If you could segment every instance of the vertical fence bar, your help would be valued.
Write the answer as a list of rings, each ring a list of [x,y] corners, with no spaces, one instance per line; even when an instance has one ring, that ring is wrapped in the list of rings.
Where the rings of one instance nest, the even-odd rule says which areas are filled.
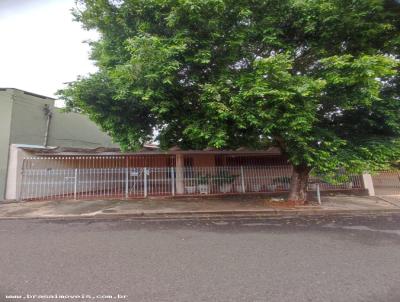
[[[128,198],[129,192],[129,168],[125,168],[125,198]]]
[[[38,183],[35,184],[36,181],[37,183],[39,179],[39,173],[40,169],[33,169],[34,164],[32,162],[31,167],[32,168],[31,172],[30,183],[29,181],[30,189],[28,195],[30,200],[32,197],[36,197],[39,187]]]
[[[316,188],[317,198],[319,205],[321,205],[321,201],[320,190],[320,185],[318,182]]]
[[[60,198],[64,198],[65,196],[65,182],[66,178],[65,174],[66,170],[64,169],[62,169],[61,172],[62,172],[61,175],[62,175],[61,178],[62,183],[61,188],[62,186],[62,192],[61,196],[63,196]]]
[[[83,180],[85,184],[85,197],[88,198],[89,198],[90,192],[90,182],[91,166],[91,162],[90,157],[86,157],[88,158],[85,158],[86,163],[85,165],[84,176],[84,180]]]
[[[175,196],[175,180],[174,169],[175,168],[171,167],[171,187],[172,195]]]
[[[25,187],[24,184],[26,180],[26,159],[24,158],[22,162],[22,164],[20,174],[20,182],[18,187],[17,188],[17,201],[19,202],[22,200],[23,196],[23,191]]]
[[[34,196],[36,200],[37,197],[42,195],[43,193],[42,182],[43,184],[43,170],[41,167],[38,171],[38,175],[37,179],[38,183],[38,193]]]
[[[152,168],[147,168],[146,171],[146,175],[147,191],[147,195],[151,195],[151,194],[153,190],[152,186],[153,186],[152,176],[153,172],[152,174]]]
[[[241,179],[242,193],[245,193],[245,186],[244,171],[243,166],[240,166]]]
[[[147,168],[145,168],[143,169],[144,173],[143,172],[144,176],[144,197],[147,197],[148,192],[147,191]]]
[[[74,173],[74,200],[78,199],[77,198],[77,190],[78,174],[78,170],[79,169],[75,168]]]

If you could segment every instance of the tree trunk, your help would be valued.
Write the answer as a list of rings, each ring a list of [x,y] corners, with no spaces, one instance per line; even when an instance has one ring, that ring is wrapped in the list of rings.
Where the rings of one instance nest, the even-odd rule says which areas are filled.
[[[290,189],[288,199],[288,201],[296,202],[294,203],[301,205],[305,204],[307,197],[307,187],[309,176],[309,174],[311,170],[309,167],[305,166],[294,166],[293,169],[293,173],[291,178]]]

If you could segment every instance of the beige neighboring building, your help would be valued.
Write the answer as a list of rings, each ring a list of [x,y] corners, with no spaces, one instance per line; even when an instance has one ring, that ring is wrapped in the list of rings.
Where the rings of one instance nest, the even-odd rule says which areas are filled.
[[[89,120],[86,116],[76,113],[65,113],[60,109],[55,107],[55,99],[12,88],[0,88],[0,195],[0,200],[5,200],[5,189],[7,185],[8,164],[11,144],[19,144],[37,146],[50,146],[71,147],[94,148],[101,147],[116,148],[118,147],[106,133],[102,132],[96,124]]]

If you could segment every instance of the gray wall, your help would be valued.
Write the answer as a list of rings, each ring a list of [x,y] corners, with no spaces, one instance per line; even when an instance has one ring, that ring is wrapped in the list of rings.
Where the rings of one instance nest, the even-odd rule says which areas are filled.
[[[10,141],[11,144],[19,144],[42,145],[44,141],[44,137],[46,128],[46,118],[43,109],[45,105],[48,105],[51,110],[54,110],[54,100],[50,98],[41,98],[26,94],[21,91],[15,90],[13,97],[13,105],[11,126]]]
[[[8,159],[10,139],[10,133],[12,110],[12,92],[0,90],[0,201],[4,198],[5,189],[7,174]]]
[[[111,138],[85,116],[75,113],[63,113],[60,109],[54,107],[54,99],[41,96],[29,93],[16,89],[0,89],[0,194],[0,200],[4,200],[6,182],[9,151],[10,144],[43,145],[47,124],[47,120],[43,109],[46,104],[52,112],[52,117],[50,125],[48,141],[48,146],[75,147],[89,148],[104,147],[118,147],[118,144],[113,144]]]
[[[89,148],[104,147],[118,147],[118,144],[113,144],[111,138],[105,133],[100,130],[98,126],[94,123],[86,116],[81,114],[70,112],[69,113],[63,112],[59,109],[55,108],[53,111],[53,115],[49,135],[49,145],[52,146],[85,147]]]

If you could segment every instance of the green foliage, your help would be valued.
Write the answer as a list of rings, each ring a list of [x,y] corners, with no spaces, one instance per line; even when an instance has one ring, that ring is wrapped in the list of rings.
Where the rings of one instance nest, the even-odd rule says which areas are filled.
[[[59,93],[71,109],[85,112],[107,131],[126,149],[136,150],[156,132],[162,148],[178,145],[182,148],[200,149],[209,146],[219,148],[236,148],[242,146],[257,148],[278,144],[293,165],[313,167],[316,173],[335,173],[342,169],[352,172],[381,169],[390,160],[400,157],[400,78],[399,74],[400,20],[400,8],[395,1],[373,0],[143,0],[108,1],[104,0],[80,0],[74,12],[75,17],[85,28],[98,30],[102,36],[99,41],[91,42],[92,50],[91,56],[99,68],[97,73],[79,79]]]

